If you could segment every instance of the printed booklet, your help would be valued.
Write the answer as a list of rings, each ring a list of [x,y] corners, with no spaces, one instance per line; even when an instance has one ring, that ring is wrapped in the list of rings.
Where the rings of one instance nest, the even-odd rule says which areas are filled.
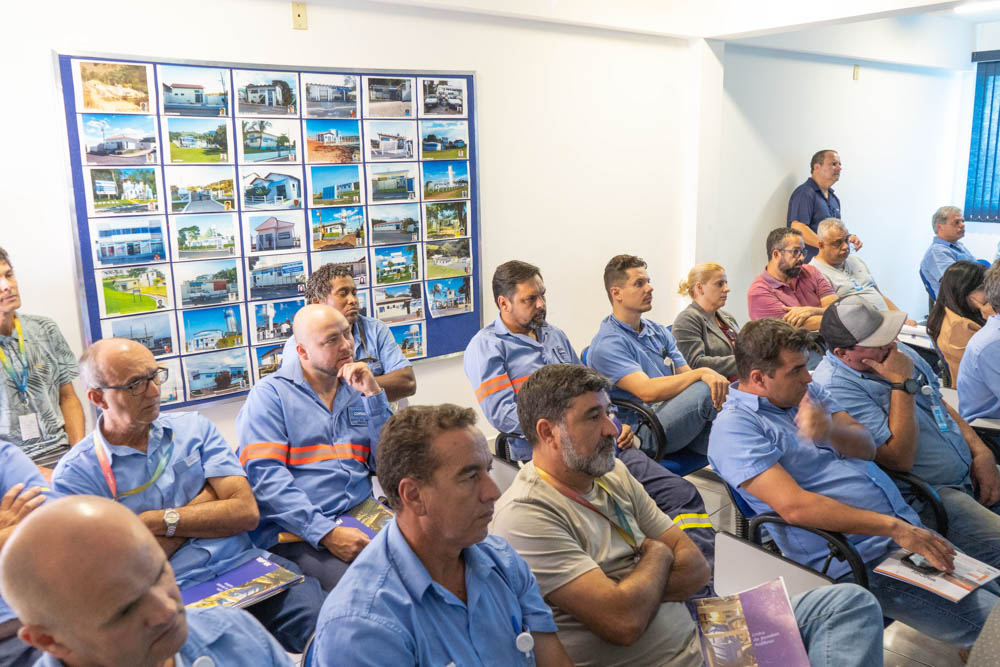
[[[181,591],[182,601],[186,607],[197,608],[224,606],[244,608],[277,594],[292,586],[304,581],[304,576],[290,571],[262,557],[257,557],[212,580],[189,587]]]
[[[709,667],[809,667],[809,661],[798,628],[783,579],[780,577],[735,595],[695,600],[703,652]]]
[[[372,538],[387,525],[394,515],[390,509],[372,497],[368,498],[344,514],[338,516],[336,520],[338,526],[354,527],[365,533]]]
[[[962,553],[956,551],[954,562],[954,571],[949,574],[936,569],[923,557],[904,549],[898,549],[875,568],[874,572],[918,586],[954,602],[958,602],[977,588],[1000,576],[1000,570]]]

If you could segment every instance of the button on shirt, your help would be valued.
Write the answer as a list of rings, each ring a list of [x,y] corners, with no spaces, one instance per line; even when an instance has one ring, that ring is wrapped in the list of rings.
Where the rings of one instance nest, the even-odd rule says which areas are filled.
[[[914,378],[930,386],[931,396],[918,391],[914,397],[918,428],[918,443],[912,473],[933,485],[960,488],[972,485],[970,477],[971,453],[959,427],[949,415],[943,404],[938,381],[929,365],[913,350],[904,344],[897,343],[898,349],[913,361],[915,371]],[[888,423],[892,389],[869,374],[856,371],[828,351],[813,374],[813,381],[827,391],[845,411],[867,428],[878,446],[883,445],[893,436]],[[939,405],[948,426],[947,431],[940,431],[932,410]]]
[[[640,319],[640,331],[636,332],[633,328],[613,315],[609,315],[602,322],[598,332],[592,341],[588,354],[588,364],[615,384],[612,390],[612,397],[643,403],[637,396],[617,386],[621,379],[634,372],[644,372],[649,378],[654,378],[674,375],[677,368],[688,365],[676,344],[676,340],[666,327],[650,320]],[[626,409],[621,416],[622,420],[634,428],[638,426],[638,417]]]
[[[781,465],[804,490],[824,495],[845,504],[897,517],[916,526],[923,526],[915,511],[908,506],[891,479],[872,462],[842,457],[828,444],[801,440],[794,420],[799,407],[779,408],[765,398],[739,390],[734,382],[711,431],[708,457],[713,467],[748,503],[757,514],[774,509],[739,486],[777,464]],[[820,569],[828,553],[825,540],[805,531],[768,526],[782,552],[793,559],[812,568]],[[865,563],[883,557],[894,544],[889,537],[849,534],[847,538],[859,552]],[[810,396],[832,413],[842,409],[824,389],[813,383],[809,387]],[[834,560],[830,563],[829,576],[836,578],[850,571],[847,563]]]
[[[816,181],[810,177],[793,191],[789,201],[787,219],[788,228],[794,220],[807,225],[813,232],[817,231],[819,223],[826,218],[841,218],[841,212],[840,201],[832,188],[828,188],[829,198],[825,197]],[[806,244],[806,263],[817,254],[818,249]]]
[[[983,328],[974,334],[968,343],[959,368],[957,387],[960,413],[965,420],[970,421],[981,417],[996,419],[1000,418],[1000,315],[993,315],[987,321]]]
[[[374,376],[380,376],[404,368],[411,367],[410,361],[404,356],[387,325],[377,319],[360,315],[352,328],[352,335],[354,339],[354,359],[360,361],[366,361]],[[298,362],[295,336],[293,335],[285,342],[282,352],[282,363],[289,359]]]
[[[203,667],[196,662],[200,657],[212,660],[206,667],[223,667],[242,664],[252,664],[256,667],[291,667],[295,664],[277,642],[252,615],[243,610],[224,607],[215,607],[204,609],[186,609],[186,620],[188,628],[187,640],[175,658],[175,667]],[[60,667],[63,663],[47,653],[42,659],[35,663],[35,667]]]
[[[751,320],[766,318],[782,318],[787,312],[783,306],[793,307],[800,306],[820,307],[822,298],[835,294],[830,284],[815,267],[803,263],[800,273],[787,284],[774,278],[765,270],[752,282],[748,292],[748,309]]]
[[[923,257],[920,266],[920,273],[923,278],[930,286],[935,296],[938,294],[942,275],[948,267],[955,262],[960,260],[977,261],[970,251],[959,241],[949,242],[935,236],[930,246]]]
[[[255,543],[268,548],[276,544],[281,531],[291,532],[318,548],[319,541],[337,526],[336,518],[372,495],[371,476],[374,472],[375,450],[382,427],[392,414],[383,390],[372,397],[364,397],[341,380],[331,410],[322,401],[304,378],[297,355],[283,360],[280,369],[255,385],[237,416],[240,461],[245,469],[261,511],[261,524],[252,534]]]
[[[49,498],[55,498],[61,495],[49,488],[49,484],[41,475],[38,468],[24,452],[14,444],[0,441],[0,498],[16,484],[23,483],[26,490],[36,486],[43,489],[43,495]],[[0,624],[17,617],[0,596]]]
[[[470,666],[483,665],[533,665],[515,646],[515,637],[521,631],[553,633],[557,630],[552,613],[541,597],[535,578],[525,562],[502,537],[492,536],[463,550],[467,603],[433,580],[393,520],[361,553],[324,603],[317,624],[314,665],[343,665],[380,667],[385,665]]]
[[[835,291],[838,298],[853,295],[860,296],[881,312],[889,309],[884,296],[879,292],[878,287],[864,261],[855,255],[851,254],[845,260],[844,264],[839,268],[829,265],[818,257],[814,257],[809,265],[816,268],[831,285]]]
[[[172,438],[173,451],[160,476],[150,487],[138,493],[115,499],[136,513],[186,506],[200,492],[209,478],[232,476],[246,477],[233,451],[210,421],[197,413],[173,412],[160,415],[151,425],[146,453],[131,447],[107,444],[99,425],[61,459],[53,474],[53,487],[62,494],[89,494],[114,499],[97,457],[96,447],[106,447],[118,494],[143,485],[152,478],[163,456],[168,452]],[[254,546],[247,532],[228,537],[218,538],[189,538],[170,559],[178,584],[182,588],[220,576],[241,564],[266,553]]]
[[[536,330],[538,341],[528,335],[512,333],[498,315],[495,321],[477,332],[466,348],[463,362],[465,373],[475,390],[475,395],[489,423],[501,432],[520,434],[521,430],[517,414],[516,394],[521,384],[536,370],[545,365],[557,363],[581,363],[566,334],[553,325],[546,323]],[[530,446],[524,441],[518,440],[511,444],[516,459],[531,459]]]

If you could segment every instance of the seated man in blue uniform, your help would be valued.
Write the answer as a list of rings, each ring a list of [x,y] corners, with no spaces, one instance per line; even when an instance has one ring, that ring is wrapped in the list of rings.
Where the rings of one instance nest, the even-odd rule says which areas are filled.
[[[351,332],[354,342],[354,359],[368,364],[379,385],[385,391],[387,400],[393,402],[413,395],[416,390],[416,380],[411,364],[402,353],[387,325],[378,319],[362,315],[354,278],[348,266],[329,263],[321,266],[310,275],[306,285],[306,302],[312,304],[324,304],[332,307],[341,313],[351,325]],[[282,359],[297,358],[296,339],[294,335],[283,346]]]
[[[957,387],[960,412],[965,419],[974,420],[979,418],[1000,419],[1000,315],[993,314],[982,328],[974,334],[968,343],[960,365],[957,381]],[[993,307],[995,312],[1000,313],[1000,258],[986,272],[984,279],[985,300]]]
[[[57,497],[41,474],[39,469],[19,447],[11,443],[0,441],[0,550],[4,546],[18,524],[34,510],[49,498]],[[17,634],[21,624],[12,610],[0,596],[0,664],[9,667],[24,667],[34,664],[43,654],[19,638]]]
[[[665,326],[641,317],[652,308],[653,288],[643,259],[630,255],[617,255],[608,262],[604,271],[604,285],[614,312],[603,320],[591,344],[587,363],[613,383],[612,397],[647,404],[657,413],[666,435],[665,455],[686,449],[706,455],[711,424],[724,401],[728,386],[728,379],[709,367],[691,369],[677,347],[675,339]],[[640,429],[638,434],[647,453],[656,455],[652,434],[646,429]],[[639,419],[630,410],[622,410],[621,419],[635,427]]]
[[[386,396],[366,362],[355,361],[351,323],[339,312],[328,305],[310,304],[300,309],[293,320],[293,330],[297,340],[295,356],[285,357],[280,368],[253,387],[236,419],[240,457],[261,510],[261,523],[253,535],[255,543],[299,564],[305,574],[318,578],[324,590],[332,589],[352,561],[370,540],[365,533],[355,527],[341,526],[338,517],[371,497],[375,449],[383,424],[392,415]]]
[[[965,234],[965,224],[962,210],[954,206],[942,206],[932,215],[932,228],[935,235],[920,264],[920,276],[929,286],[934,299],[939,292],[941,277],[949,266],[958,260],[977,261],[975,257],[961,241]]]
[[[503,539],[486,533],[500,491],[489,475],[492,459],[484,436],[475,426],[474,410],[445,404],[409,407],[392,417],[385,426],[376,456],[380,481],[396,516],[364,550],[323,605],[315,641],[314,664],[319,667],[341,665],[381,667],[387,665],[517,665],[562,666],[571,664],[556,634],[556,626],[528,565]]]
[[[915,351],[901,343],[894,343],[906,317],[901,311],[879,311],[862,296],[849,296],[834,302],[824,314],[820,330],[829,350],[813,374],[813,381],[828,392],[842,408],[866,427],[876,442],[875,461],[883,467],[915,474],[937,489],[949,517],[948,538],[962,551],[989,563],[1000,563],[1000,477],[993,454],[976,433],[942,397],[934,371]],[[932,507],[916,499],[907,484],[898,483],[905,499],[918,511],[922,520],[933,523]]]
[[[482,329],[472,338],[465,352],[464,369],[486,418],[492,426],[502,432],[518,435],[511,445],[513,459],[522,460],[531,459],[531,447],[523,437],[518,419],[516,395],[520,385],[538,368],[553,363],[582,364],[565,333],[546,321],[545,286],[538,267],[514,259],[497,267],[492,280],[493,295],[500,311],[496,320]],[[711,564],[714,560],[714,533],[702,500],[694,485],[662,467],[633,445],[632,428],[625,423],[618,438],[618,455],[634,477],[640,482],[662,511],[677,518],[676,522],[695,542]]]
[[[293,663],[275,639],[246,611],[221,607],[185,611],[169,560],[143,522],[123,505],[107,499],[78,495],[51,501],[25,519],[9,539],[0,557],[3,592],[24,624],[19,632],[22,639],[46,653],[37,667],[86,667],[96,665],[140,667],[166,667],[251,664],[261,667],[291,667]]]
[[[88,388],[87,396],[102,412],[94,430],[61,459],[53,474],[53,489],[62,494],[83,494],[112,498],[133,511],[165,550],[181,589],[214,579],[262,555],[297,573],[296,565],[254,546],[247,531],[256,527],[259,517],[256,502],[235,453],[211,422],[195,412],[160,413],[160,385],[166,378],[167,369],[158,368],[151,351],[134,341],[109,337],[90,346],[81,358],[80,369]],[[323,595],[318,582],[311,578],[248,608],[290,652],[301,652],[313,631]]]
[[[813,383],[807,369],[809,334],[782,321],[766,318],[749,323],[736,338],[735,352],[739,379],[730,390],[726,404],[713,425],[708,456],[716,471],[745,499],[755,513],[774,511],[791,523],[844,533],[859,553],[868,572],[871,592],[878,598],[884,614],[940,640],[966,648],[972,645],[996,602],[999,589],[994,581],[955,603],[909,583],[873,573],[874,568],[899,546],[923,556],[938,570],[953,571],[954,548],[944,539],[923,527],[918,515],[905,501],[894,483],[873,462],[877,448],[868,430],[849,415],[826,390]],[[768,528],[784,555],[815,569],[822,569],[828,553],[825,539],[799,529]],[[830,561],[828,576],[850,581],[851,573],[846,561]]]

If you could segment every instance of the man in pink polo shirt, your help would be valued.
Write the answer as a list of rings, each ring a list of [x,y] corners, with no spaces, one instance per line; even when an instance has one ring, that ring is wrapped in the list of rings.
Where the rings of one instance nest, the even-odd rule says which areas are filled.
[[[767,238],[768,263],[763,272],[752,282],[748,291],[748,309],[751,320],[766,318],[782,319],[793,326],[813,331],[818,330],[822,315],[827,306],[838,298],[832,286],[815,267],[804,264],[805,245],[800,231],[783,227],[771,231]]]

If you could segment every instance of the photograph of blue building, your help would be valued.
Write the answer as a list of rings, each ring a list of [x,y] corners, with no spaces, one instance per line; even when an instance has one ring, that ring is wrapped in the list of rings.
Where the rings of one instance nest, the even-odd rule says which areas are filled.
[[[333,166],[315,166],[309,168],[311,201],[313,206],[324,206],[360,203],[360,167],[353,165],[335,165]]]
[[[267,210],[301,208],[301,179],[292,170],[282,171],[270,171],[252,172],[241,177],[244,197],[244,207],[248,209]]]
[[[117,266],[127,264],[165,261],[167,257],[164,235],[164,223],[162,217],[132,217],[96,221],[92,223],[92,238],[95,264],[99,266]]]
[[[249,389],[251,384],[249,368],[249,360],[246,347],[233,350],[223,351],[183,358],[189,400],[195,400]]]
[[[182,311],[182,320],[184,344],[184,351],[189,353],[213,350],[239,346],[244,344],[242,309],[235,305]]]

